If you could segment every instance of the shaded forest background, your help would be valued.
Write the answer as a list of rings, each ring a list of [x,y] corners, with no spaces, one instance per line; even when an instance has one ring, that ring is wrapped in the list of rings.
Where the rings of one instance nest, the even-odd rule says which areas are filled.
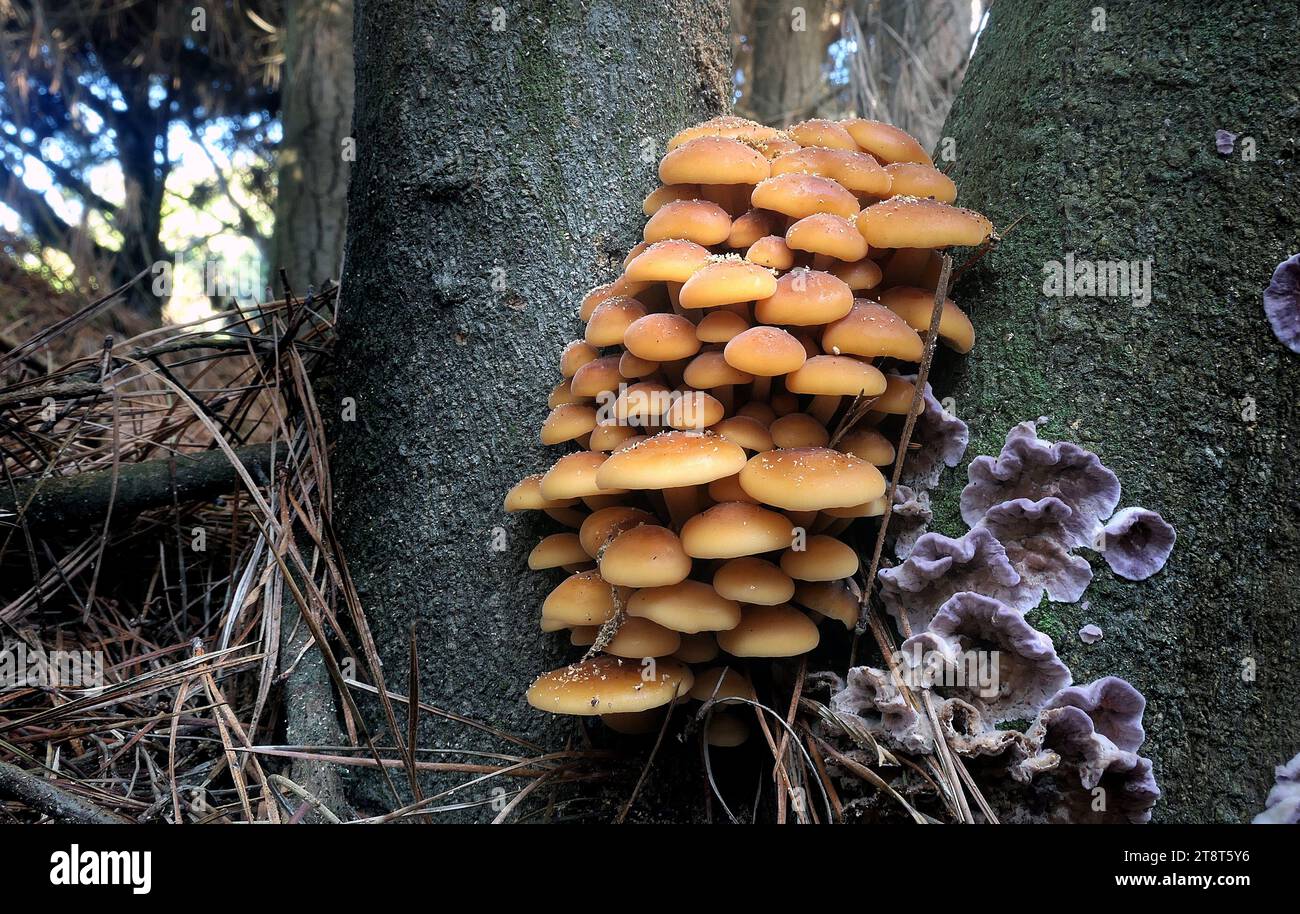
[[[341,275],[348,167],[356,158],[350,131],[352,101],[352,0],[234,0],[196,5],[100,0],[68,4],[5,0],[0,5],[0,248],[9,264],[41,278],[51,291],[92,294],[118,287],[140,273],[170,262],[174,287],[159,294],[145,283],[132,290],[131,303],[145,322],[202,318],[233,298],[246,305],[280,286],[279,270],[301,291]],[[933,146],[969,57],[979,20],[979,5],[965,0],[816,0],[795,4],[734,0],[731,5],[735,111],[761,122],[783,126],[811,117],[867,116],[895,123]],[[18,326],[42,319],[25,308],[20,314],[0,315],[0,339],[14,340]]]

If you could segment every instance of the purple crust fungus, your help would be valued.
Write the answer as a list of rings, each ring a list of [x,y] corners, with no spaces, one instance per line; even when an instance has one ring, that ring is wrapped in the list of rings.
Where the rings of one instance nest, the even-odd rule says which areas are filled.
[[[1087,560],[1070,552],[1072,540],[1071,528],[1072,508],[1060,499],[1050,496],[1035,501],[1025,498],[1017,498],[994,505],[986,511],[978,526],[989,530],[1005,548],[1009,560],[1026,584],[1045,591],[1050,600],[1072,604],[1080,599],[1092,579],[1092,569]]]
[[[910,451],[905,460],[901,480],[915,490],[933,489],[937,484],[944,467],[956,467],[965,455],[970,436],[967,424],[946,411],[934,395],[928,381],[923,388],[924,411],[918,415],[911,441],[920,448]],[[914,383],[917,376],[909,375],[903,378]]]
[[[1034,717],[1046,703],[1072,681],[1070,671],[1056,654],[1051,638],[1028,625],[1021,612],[973,591],[957,593],[944,603],[925,630],[906,640],[901,647],[903,662],[915,672],[924,668],[928,679],[942,677],[933,684],[979,709],[993,723]]]
[[[965,757],[1008,757],[1008,771],[1013,777],[1023,781],[1029,780],[1032,769],[1024,763],[1034,754],[1035,748],[1023,733],[1013,729],[998,729],[985,719],[978,707],[959,698],[954,697],[943,700],[936,710],[940,728],[952,750]]]
[[[1141,695],[1122,679],[1108,677],[1085,686],[1065,689],[1050,701],[1026,736],[1041,746],[1040,756],[1050,759],[1053,753],[1058,757],[1060,767],[1073,769],[1078,775],[1080,785],[1091,794],[1087,803],[1075,804],[1075,818],[1091,818],[1087,812],[1102,813],[1104,818],[1116,814],[1134,823],[1147,823],[1160,792],[1153,775],[1151,761],[1136,754],[1144,736],[1140,718],[1145,702]],[[1104,802],[1099,810],[1096,805],[1098,798]]]
[[[1294,352],[1300,353],[1300,254],[1296,254],[1279,264],[1273,274],[1269,285],[1263,294],[1264,309],[1276,338]]]
[[[1044,728],[1043,747],[1060,755],[1061,763],[1076,769],[1082,787],[1091,792],[1101,787],[1105,804],[1102,812],[1117,813],[1136,825],[1148,822],[1160,792],[1154,777],[1150,760],[1134,752],[1119,749],[1109,740],[1092,729],[1088,716],[1076,708],[1066,707],[1043,713],[1042,724]]]
[[[899,689],[889,672],[868,666],[850,668],[844,688],[834,693],[830,700],[830,709],[836,713],[856,716],[866,724],[868,732],[883,739],[893,746],[907,752],[928,753],[933,749],[933,738],[929,728]]]
[[[1218,129],[1215,133],[1215,143],[1217,152],[1224,155],[1230,155],[1234,150],[1238,134],[1222,129]]]
[[[915,491],[908,486],[900,484],[895,488],[893,496],[893,506],[889,531],[894,541],[894,553],[901,561],[909,556],[919,538],[926,533],[928,525],[932,519],[929,494],[924,491]]]
[[[1103,631],[1099,626],[1090,623],[1085,625],[1079,630],[1078,635],[1081,641],[1086,644],[1093,644],[1102,640],[1104,635]]]
[[[1100,538],[1101,554],[1114,573],[1129,580],[1140,581],[1151,577],[1163,568],[1173,549],[1176,538],[1176,531],[1160,514],[1140,507],[1129,507],[1118,512],[1105,524]]]
[[[1138,507],[1116,512],[1121,492],[1119,481],[1094,453],[1076,444],[1039,439],[1036,431],[1047,419],[1022,422],[1009,431],[1000,454],[973,458],[960,500],[961,515],[971,528],[958,539],[925,529],[933,519],[927,488],[936,484],[944,466],[957,463],[969,442],[965,424],[943,412],[928,386],[924,392],[930,423],[919,427],[920,456],[904,484],[894,490],[891,534],[899,565],[879,570],[881,600],[905,636],[896,674],[869,667],[856,667],[831,698],[831,707],[892,747],[917,754],[935,751],[935,733],[906,693],[909,689],[933,690],[938,731],[957,755],[981,759],[1033,794],[1020,811],[1031,820],[1045,811],[1051,821],[1148,821],[1159,795],[1150,760],[1139,755],[1145,698],[1127,682],[1114,676],[1072,687],[1070,669],[1058,658],[1051,638],[1033,628],[1023,616],[1045,596],[1056,602],[1078,602],[1091,582],[1092,566],[1073,551],[1082,546],[1097,548],[1117,575],[1140,581],[1160,571],[1170,555],[1177,535],[1159,514]],[[1292,817],[1300,805],[1300,759],[1290,762],[1263,816]],[[1088,623],[1079,630],[1080,639],[1089,645],[1102,639],[1101,627]],[[1016,720],[1033,720],[1029,727],[1013,725]]]
[[[1038,604],[1041,590],[1022,582],[1021,577],[1009,561],[1006,551],[989,530],[981,527],[973,529],[956,539],[932,532],[921,535],[905,561],[896,567],[879,570],[880,595],[889,614],[901,622],[905,613],[913,634],[925,629],[944,603],[956,593],[970,591],[993,598],[1022,613]]]
[[[1096,731],[1109,739],[1122,750],[1136,751],[1146,739],[1142,719],[1146,704],[1144,696],[1123,678],[1104,677],[1086,685],[1064,688],[1047,703],[1048,710],[1068,706],[1078,708],[1088,715]]]
[[[978,456],[968,466],[969,482],[960,495],[962,518],[973,528],[994,505],[1016,498],[1036,500],[1052,496],[1067,504],[1073,510],[1068,522],[1069,546],[1091,544],[1102,519],[1113,513],[1120,499],[1120,485],[1116,475],[1102,464],[1096,454],[1070,442],[1054,443],[1037,438],[1037,424],[1028,420],[1012,428],[998,457]]]
[[[1275,768],[1275,784],[1267,796],[1265,809],[1252,819],[1252,824],[1300,824],[1300,752],[1285,764]]]

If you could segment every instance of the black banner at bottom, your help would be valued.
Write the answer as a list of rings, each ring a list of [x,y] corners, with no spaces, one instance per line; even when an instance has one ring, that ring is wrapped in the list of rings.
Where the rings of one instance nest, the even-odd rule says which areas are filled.
[[[985,826],[901,827],[842,826],[832,835],[793,827],[697,828],[697,834],[683,834],[684,827],[621,826],[604,835],[583,834],[583,827],[564,827],[553,836],[525,827],[453,826],[416,827],[318,826],[147,827],[21,826],[0,828],[5,896],[63,900],[116,899],[130,905],[247,898],[338,903],[348,898],[371,899],[442,875],[451,901],[461,880],[490,884],[495,905],[515,892],[526,900],[555,878],[606,883],[610,876],[645,867],[638,879],[689,860],[726,874],[728,893],[756,875],[756,861],[778,881],[816,876],[821,864],[832,881],[869,879],[872,898],[896,888],[901,895],[947,880],[964,884],[975,873],[981,881],[1024,889],[1041,888],[1082,897],[1192,889],[1226,901],[1242,891],[1264,888],[1275,892],[1294,881],[1294,839],[1287,829],[1253,826],[1049,827]],[[250,881],[259,887],[246,896]]]

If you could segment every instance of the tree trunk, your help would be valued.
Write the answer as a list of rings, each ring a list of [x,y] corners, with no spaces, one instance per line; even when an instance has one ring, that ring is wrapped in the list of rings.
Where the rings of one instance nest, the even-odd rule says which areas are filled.
[[[1024,419],[1051,416],[1043,436],[1076,441],[1096,450],[1125,486],[1122,504],[1158,509],[1178,530],[1179,540],[1166,570],[1143,584],[1117,580],[1101,562],[1085,605],[1053,605],[1030,618],[1051,634],[1080,682],[1111,673],[1129,678],[1148,698],[1148,744],[1164,794],[1155,818],[1168,821],[1244,821],[1261,808],[1275,766],[1294,755],[1300,735],[1300,659],[1297,655],[1300,543],[1296,496],[1300,473],[1290,449],[1299,435],[1300,361],[1271,336],[1260,298],[1276,264],[1296,251],[1298,162],[1300,60],[1282,36],[1294,31],[1294,10],[1266,4],[1224,6],[1207,15],[1203,3],[1112,2],[1091,11],[1073,2],[997,2],[944,133],[956,139],[955,178],[965,203],[1013,230],[960,284],[957,297],[969,310],[981,336],[971,356],[953,360],[935,381],[972,428],[972,453],[996,453],[1009,426]],[[1120,298],[1050,297],[1043,288],[1048,263],[1081,260],[1153,260],[1153,293],[1148,308]],[[935,528],[960,532],[955,480],[938,499]],[[1074,634],[1087,622],[1101,625],[1106,640],[1088,648]],[[1215,152],[1216,127],[1241,134],[1231,155]]]
[[[116,82],[127,104],[126,112],[114,118],[119,165],[122,170],[125,202],[119,210],[116,225],[123,237],[122,246],[113,258],[109,279],[110,288],[125,284],[142,271],[170,259],[160,237],[165,189],[170,169],[168,148],[169,104],[165,101],[156,107],[150,106],[150,92],[155,88],[143,69],[129,68],[121,73]],[[156,319],[161,314],[162,300],[153,294],[150,282],[141,282],[127,291],[126,300],[137,312]]]
[[[791,6],[756,1],[751,11],[752,32],[749,37],[752,51],[749,81],[741,107],[745,115],[766,124],[783,127],[818,115],[828,100],[829,90],[823,72],[828,61],[827,48],[837,32],[827,23],[827,0],[812,0]]]
[[[384,655],[389,688],[406,692],[407,626],[415,622],[422,665],[421,700],[558,749],[576,733],[574,719],[554,718],[529,708],[523,694],[537,673],[563,664],[562,638],[538,631],[541,601],[560,578],[527,571],[524,557],[551,524],[502,512],[502,497],[514,482],[554,461],[535,438],[563,344],[582,332],[576,311],[583,292],[618,275],[625,252],[640,239],[642,196],[657,184],[656,163],[674,131],[724,110],[729,83],[725,5],[719,0],[522,2],[503,7],[447,0],[359,0],[355,24],[357,160],[349,199],[351,218],[343,295],[335,417],[351,397],[357,417],[338,422],[337,515],[346,555]],[[464,726],[441,721],[422,729],[420,746],[500,749]],[[483,801],[493,783],[474,794],[454,794],[448,801]],[[483,806],[466,815],[493,815]]]
[[[346,224],[348,173],[354,153],[348,140],[351,125],[354,89],[352,49],[352,0],[287,0],[285,7],[285,65],[282,98],[283,138],[277,155],[278,175],[271,263],[272,285],[278,270],[285,270],[291,284],[300,290],[340,277]]]

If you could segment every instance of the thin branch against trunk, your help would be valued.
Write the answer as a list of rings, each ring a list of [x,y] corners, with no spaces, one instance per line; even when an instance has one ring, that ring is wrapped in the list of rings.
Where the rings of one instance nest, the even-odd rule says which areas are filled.
[[[131,820],[106,811],[91,802],[72,793],[46,779],[0,760],[0,796],[15,799],[60,822],[78,824],[98,825],[111,824],[130,824]]]
[[[188,455],[124,465],[117,469],[117,489],[112,511],[119,517],[131,517],[143,511],[172,503],[205,500],[233,491],[239,484],[237,470],[222,451],[209,451],[196,456]],[[113,474],[110,468],[63,477],[17,481],[13,490],[0,486],[0,524],[24,523],[33,528],[57,527],[77,528],[102,522],[113,492]],[[270,481],[272,449],[268,443],[236,449],[240,462],[256,481]]]

